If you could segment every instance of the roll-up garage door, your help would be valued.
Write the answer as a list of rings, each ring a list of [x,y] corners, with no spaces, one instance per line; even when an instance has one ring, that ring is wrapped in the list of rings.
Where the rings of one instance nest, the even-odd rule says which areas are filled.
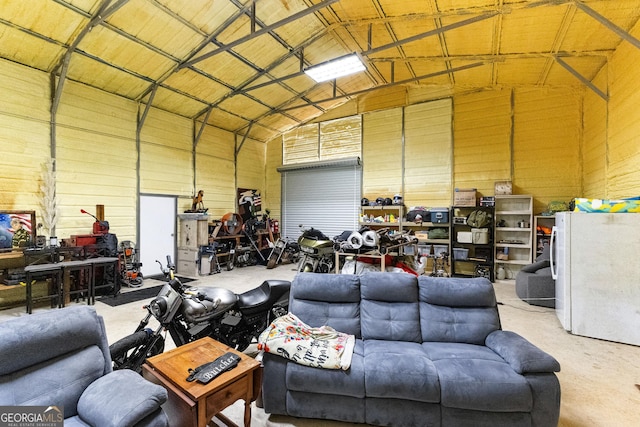
[[[282,175],[282,216],[281,233],[283,237],[297,239],[301,233],[300,224],[307,228],[312,227],[318,229],[331,238],[347,230],[357,230],[361,196],[361,163],[359,158],[288,165],[277,169]]]

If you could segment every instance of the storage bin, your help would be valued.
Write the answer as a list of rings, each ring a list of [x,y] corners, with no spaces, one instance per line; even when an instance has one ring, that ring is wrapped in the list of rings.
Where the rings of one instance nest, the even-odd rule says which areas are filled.
[[[434,251],[434,256],[437,256],[448,251],[448,246],[446,245],[433,245]]]
[[[465,260],[469,257],[468,256],[469,249],[465,248],[453,248],[453,256],[455,260]]]
[[[472,243],[473,241],[472,232],[457,232],[457,241],[460,243]]]
[[[430,211],[430,218],[432,223],[448,223],[449,221],[449,209],[445,207],[441,208],[431,208]]]
[[[475,244],[488,244],[489,240],[489,237],[488,228],[473,228],[471,229],[472,239],[472,243]]]
[[[419,244],[418,246],[418,250],[419,256],[428,256],[430,255],[431,247],[432,245],[426,244]],[[435,256],[437,256],[448,251],[448,246],[446,245],[433,245],[433,254]]]

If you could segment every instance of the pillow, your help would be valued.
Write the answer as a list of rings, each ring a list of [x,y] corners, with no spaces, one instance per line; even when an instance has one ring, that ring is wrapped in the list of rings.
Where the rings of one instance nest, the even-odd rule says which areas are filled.
[[[528,265],[521,267],[521,271],[529,273],[534,273],[540,269],[550,267],[550,261],[548,260],[540,260]]]
[[[151,383],[133,371],[124,369],[112,372],[98,379],[86,388],[78,402],[78,414],[82,420],[94,426],[107,427],[113,427],[132,426],[157,410],[167,400],[168,396],[166,389],[161,386]]]

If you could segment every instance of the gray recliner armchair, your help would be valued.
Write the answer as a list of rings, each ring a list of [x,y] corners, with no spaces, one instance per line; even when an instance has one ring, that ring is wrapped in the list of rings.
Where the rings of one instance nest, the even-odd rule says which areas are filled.
[[[74,306],[17,318],[0,323],[0,406],[52,406],[63,410],[65,427],[74,426],[123,427],[127,426],[168,427],[168,420],[160,405],[167,401],[167,392],[163,387],[153,384],[131,370],[113,371],[103,320],[91,306]]]
[[[548,245],[545,245],[542,254],[536,258],[534,263],[522,267],[516,276],[516,293],[519,298],[532,305],[555,308],[555,281],[552,276],[550,264],[550,250]]]

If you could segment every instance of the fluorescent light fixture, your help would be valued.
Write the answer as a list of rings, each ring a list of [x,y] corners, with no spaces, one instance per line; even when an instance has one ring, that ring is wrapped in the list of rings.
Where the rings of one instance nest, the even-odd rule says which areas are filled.
[[[365,70],[365,66],[360,60],[356,53],[345,56],[317,65],[311,67],[304,70],[306,74],[319,83],[331,80]]]

